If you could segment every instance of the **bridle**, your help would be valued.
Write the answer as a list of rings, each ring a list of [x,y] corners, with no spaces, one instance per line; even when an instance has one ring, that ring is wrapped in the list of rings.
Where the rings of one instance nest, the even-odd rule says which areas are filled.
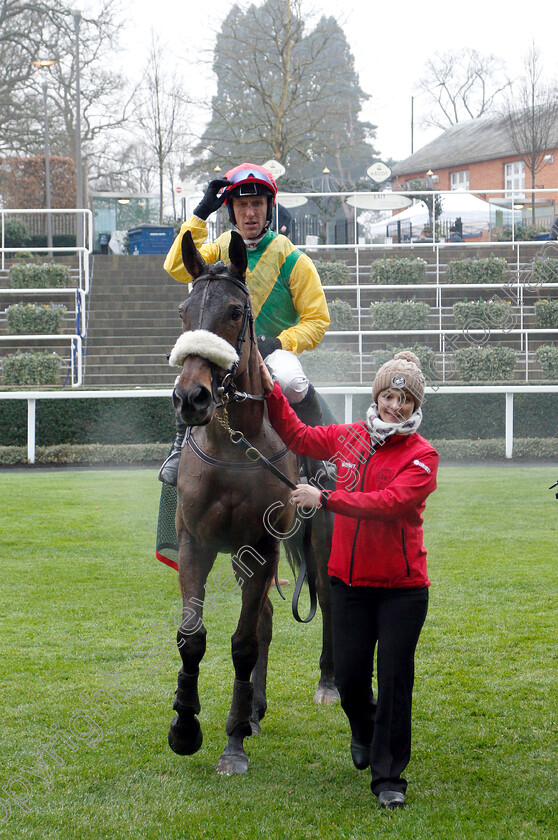
[[[236,387],[234,380],[237,375],[244,343],[247,341],[246,334],[248,327],[250,344],[255,346],[254,320],[250,302],[250,292],[244,283],[229,273],[217,274],[216,269],[220,271],[224,263],[218,263],[213,266],[210,274],[198,277],[192,284],[192,289],[201,281],[206,283],[201,303],[198,328],[202,328],[203,317],[211,282],[217,279],[232,283],[244,294],[244,302],[241,325],[234,348],[237,355],[237,359],[221,380],[216,390],[220,400],[216,402],[216,408],[225,406],[230,402],[241,402],[247,399],[262,401],[266,398],[262,395],[257,395],[239,391]]]

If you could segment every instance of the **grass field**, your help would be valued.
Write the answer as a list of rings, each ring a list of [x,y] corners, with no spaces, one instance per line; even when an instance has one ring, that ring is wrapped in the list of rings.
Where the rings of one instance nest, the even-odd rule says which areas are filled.
[[[429,616],[419,643],[415,697],[413,756],[408,769],[408,808],[399,812],[380,812],[369,790],[369,776],[354,769],[349,756],[347,725],[340,707],[315,707],[311,701],[318,675],[320,625],[296,626],[288,606],[274,592],[275,622],[268,687],[269,706],[262,735],[246,742],[251,768],[246,776],[222,778],[213,770],[225,742],[224,726],[232,688],[230,638],[237,617],[238,595],[215,592],[215,606],[207,612],[208,650],[202,666],[200,685],[204,746],[194,757],[180,758],[169,750],[166,740],[179,661],[172,619],[179,605],[176,573],[154,560],[154,539],[159,487],[154,470],[1,472],[1,594],[2,706],[0,792],[0,836],[16,840],[198,840],[352,838],[550,840],[558,836],[556,789],[556,625],[558,502],[548,488],[558,477],[558,468],[444,468],[440,470],[439,489],[428,501],[425,534],[432,584]],[[119,704],[95,691],[108,689]]]

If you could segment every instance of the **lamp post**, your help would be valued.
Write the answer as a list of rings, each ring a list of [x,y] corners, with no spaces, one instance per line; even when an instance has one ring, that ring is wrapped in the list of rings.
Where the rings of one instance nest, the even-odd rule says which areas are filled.
[[[44,137],[45,159],[45,205],[47,212],[47,246],[49,250],[48,254],[52,257],[53,240],[52,219],[51,211],[52,207],[51,194],[50,150],[49,131],[48,108],[47,96],[48,90],[48,85],[45,79],[42,84],[44,117]],[[50,69],[56,62],[55,60],[45,59],[39,59],[31,63],[37,70]]]
[[[75,41],[76,96],[75,105],[76,111],[75,146],[76,188],[76,209],[82,209],[84,205],[84,195],[83,172],[81,145],[81,112],[80,89],[80,46],[79,41],[81,14],[81,10],[71,10],[74,21]],[[84,244],[84,236],[83,219],[78,216],[76,230],[76,245],[81,248]]]

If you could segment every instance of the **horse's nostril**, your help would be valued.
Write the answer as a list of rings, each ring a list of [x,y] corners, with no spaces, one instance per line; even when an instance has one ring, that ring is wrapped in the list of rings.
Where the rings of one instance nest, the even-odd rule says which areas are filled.
[[[207,409],[211,401],[211,393],[205,386],[199,386],[191,390],[188,396],[188,403],[197,411],[201,411]]]

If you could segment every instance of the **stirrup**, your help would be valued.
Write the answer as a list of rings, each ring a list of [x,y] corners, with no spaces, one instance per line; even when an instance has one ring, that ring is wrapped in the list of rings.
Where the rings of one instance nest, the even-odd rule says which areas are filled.
[[[176,486],[177,484],[178,470],[181,453],[181,449],[177,449],[172,451],[162,464],[158,474],[158,479],[162,482],[171,486]]]

